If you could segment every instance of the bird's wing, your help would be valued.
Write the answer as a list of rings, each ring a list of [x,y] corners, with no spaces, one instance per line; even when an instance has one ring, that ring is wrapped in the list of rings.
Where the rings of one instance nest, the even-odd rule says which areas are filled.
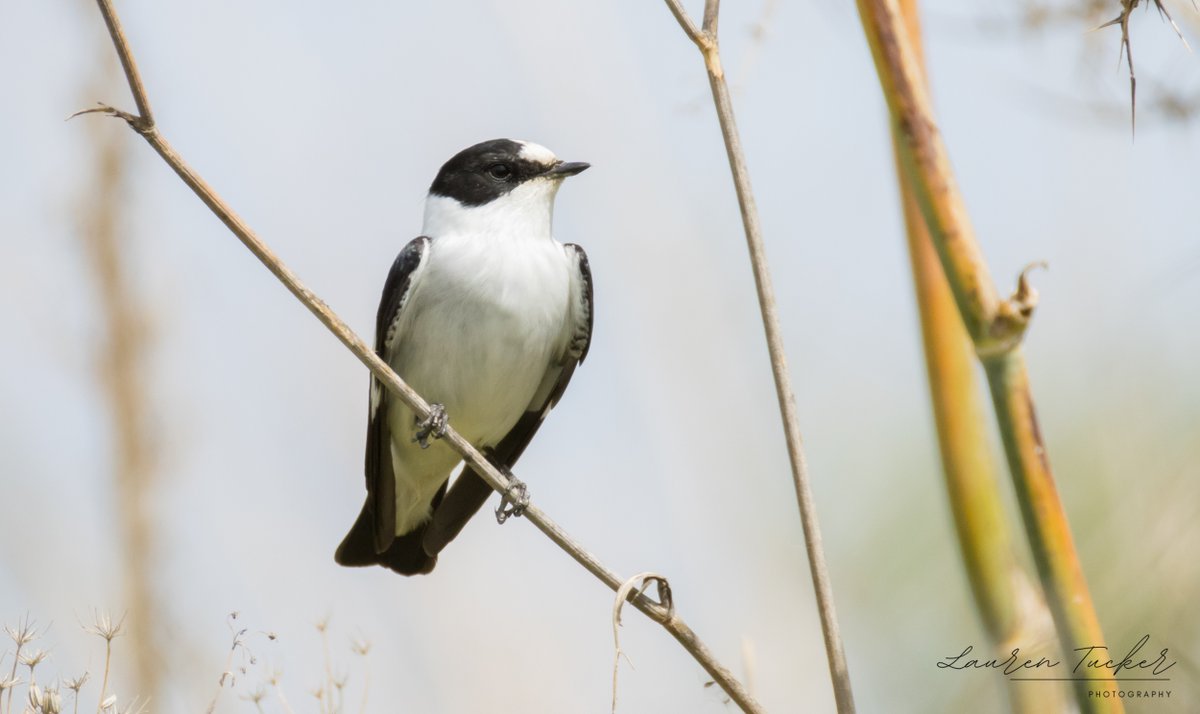
[[[391,428],[388,422],[390,396],[387,389],[372,376],[370,390],[370,406],[365,463],[367,498],[364,511],[369,510],[375,553],[384,553],[395,538],[395,482],[391,452]],[[401,317],[427,259],[431,238],[421,236],[409,242],[394,261],[384,286],[377,314],[375,351],[380,358],[389,363],[399,338],[398,329]]]
[[[561,360],[548,369],[537,392],[526,411],[511,430],[488,454],[494,464],[510,469],[526,448],[546,417],[562,396],[578,364],[584,360],[589,350],[594,319],[592,277],[586,254],[579,245],[567,244],[563,247],[572,264],[570,298],[572,306],[569,343]],[[467,466],[451,486],[442,502],[436,506],[424,536],[423,547],[428,556],[436,556],[460,531],[485,502],[493,491],[472,468]]]

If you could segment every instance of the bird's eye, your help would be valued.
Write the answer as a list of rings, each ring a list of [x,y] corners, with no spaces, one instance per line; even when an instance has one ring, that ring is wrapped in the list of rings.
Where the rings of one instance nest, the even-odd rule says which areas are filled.
[[[507,164],[499,163],[490,166],[486,169],[489,175],[498,180],[507,180],[512,174],[512,170]]]

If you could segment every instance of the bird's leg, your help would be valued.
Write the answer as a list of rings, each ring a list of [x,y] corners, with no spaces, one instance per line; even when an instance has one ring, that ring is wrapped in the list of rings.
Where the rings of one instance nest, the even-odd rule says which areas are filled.
[[[508,478],[508,485],[501,493],[501,501],[495,512],[498,524],[502,524],[511,517],[519,517],[523,515],[530,502],[526,485],[515,477],[508,468],[498,468]]]
[[[414,436],[413,441],[419,444],[422,449],[427,449],[430,445],[428,440],[431,436],[435,439],[440,438],[446,433],[447,425],[447,415],[443,404],[435,403],[430,405],[430,413],[427,418],[417,423],[417,429]]]

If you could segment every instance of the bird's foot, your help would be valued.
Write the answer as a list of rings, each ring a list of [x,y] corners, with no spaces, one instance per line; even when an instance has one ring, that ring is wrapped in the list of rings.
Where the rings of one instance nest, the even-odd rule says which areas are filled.
[[[413,441],[419,444],[422,449],[427,449],[430,445],[429,441],[430,437],[437,439],[445,435],[448,423],[446,411],[443,404],[434,403],[430,405],[430,413],[428,417],[417,424],[417,429],[414,436]]]
[[[519,517],[523,515],[530,502],[527,488],[525,484],[513,476],[506,468],[503,472],[509,478],[509,485],[501,494],[501,501],[495,512],[498,524],[502,524],[511,517]]]

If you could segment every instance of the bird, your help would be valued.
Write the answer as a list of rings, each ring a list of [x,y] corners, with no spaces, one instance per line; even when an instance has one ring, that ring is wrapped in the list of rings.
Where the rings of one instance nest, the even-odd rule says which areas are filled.
[[[439,554],[486,501],[493,491],[468,463],[451,485],[449,477],[462,458],[438,438],[448,423],[507,475],[564,391],[590,347],[593,324],[593,283],[587,255],[579,245],[555,241],[551,228],[555,198],[564,180],[589,168],[588,162],[564,162],[543,145],[511,139],[496,139],[476,144],[455,154],[440,168],[426,196],[422,233],[399,252],[385,281],[376,317],[375,352],[432,407],[424,420],[371,376],[365,466],[367,496],[359,516],[335,552],[335,562],[348,567],[382,566],[403,575],[429,574],[436,565]],[[512,478],[513,501],[521,505],[525,486]]]

